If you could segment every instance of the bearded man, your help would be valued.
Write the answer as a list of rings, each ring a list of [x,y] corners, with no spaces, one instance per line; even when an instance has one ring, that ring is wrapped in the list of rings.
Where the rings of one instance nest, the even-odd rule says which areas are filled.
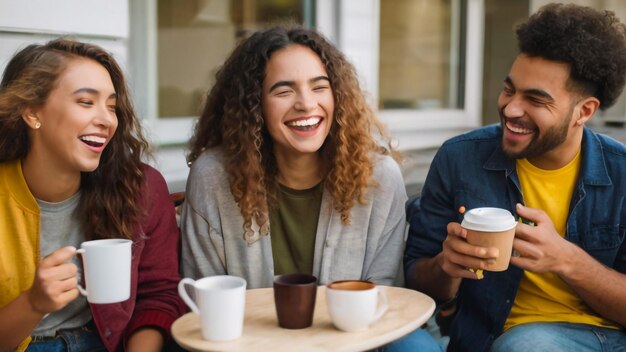
[[[441,303],[456,298],[456,312],[451,321],[449,350],[488,351],[626,351],[626,176],[626,146],[584,126],[597,110],[609,108],[622,92],[626,78],[626,27],[611,12],[573,5],[550,4],[543,7],[517,28],[519,52],[504,82],[498,101],[501,123],[464,134],[446,142],[434,158],[420,198],[406,204],[410,227],[405,256],[406,285],[431,295]],[[497,248],[473,246],[465,240],[466,230],[459,225],[463,218],[461,209],[473,209],[479,207],[507,208],[521,222],[516,226],[512,257],[507,271],[482,273],[467,268],[483,269],[499,255]]]

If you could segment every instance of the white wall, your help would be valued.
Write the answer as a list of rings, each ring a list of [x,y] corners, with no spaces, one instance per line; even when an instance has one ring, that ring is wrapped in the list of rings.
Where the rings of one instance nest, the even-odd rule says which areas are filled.
[[[126,40],[129,34],[128,17],[128,0],[113,0],[101,1],[69,0],[58,1],[42,0],[0,0],[0,68],[2,72],[8,60],[15,52],[29,44],[36,42],[43,42],[62,35],[67,35],[102,46],[112,52],[122,67],[127,67],[127,51]]]

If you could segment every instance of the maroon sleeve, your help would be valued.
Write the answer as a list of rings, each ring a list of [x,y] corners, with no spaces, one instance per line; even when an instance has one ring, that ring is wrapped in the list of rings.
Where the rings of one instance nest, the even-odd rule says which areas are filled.
[[[147,217],[142,226],[144,246],[139,258],[137,293],[135,309],[126,331],[125,340],[137,329],[148,326],[158,328],[162,333],[165,339],[169,338],[171,324],[186,311],[186,306],[178,295],[177,286],[180,280],[179,267],[179,231],[176,223],[174,207],[169,195],[165,181],[160,173],[151,167],[146,165],[144,169],[146,180],[146,185],[142,197],[147,210]]]

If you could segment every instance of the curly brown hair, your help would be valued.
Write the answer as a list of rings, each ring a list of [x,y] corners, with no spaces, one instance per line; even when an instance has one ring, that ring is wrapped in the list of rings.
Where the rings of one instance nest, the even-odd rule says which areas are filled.
[[[322,175],[324,186],[331,195],[335,209],[340,212],[343,224],[350,224],[350,211],[355,201],[364,204],[366,188],[377,184],[371,179],[375,154],[391,154],[398,159],[399,155],[393,148],[383,126],[365,99],[354,68],[340,51],[315,30],[298,27],[279,26],[257,32],[239,44],[216,74],[216,83],[210,90],[190,143],[189,163],[194,161],[205,149],[220,146],[225,154],[225,167],[229,176],[230,189],[243,214],[245,236],[250,242],[252,220],[260,226],[262,236],[269,231],[268,209],[275,205],[277,166],[272,147],[272,140],[265,125],[262,110],[262,86],[268,61],[274,52],[295,44],[308,47],[319,56],[328,74],[335,102],[334,121],[328,136],[319,151],[322,162]]]
[[[626,26],[610,11],[604,11],[572,4],[548,4],[530,17],[527,22],[517,28],[518,47],[521,53],[556,61],[564,62],[570,65],[570,88],[584,95],[596,97],[600,102],[600,109],[605,109],[613,105],[623,90],[626,80]]]
[[[0,163],[25,158],[30,148],[27,126],[21,115],[27,108],[38,108],[45,104],[58,79],[74,58],[85,58],[93,60],[100,64],[108,71],[117,96],[116,111],[118,122],[117,130],[102,154],[99,165],[94,172],[81,172],[81,196],[78,208],[83,229],[88,239],[110,238],[115,237],[132,238],[140,217],[144,215],[138,203],[138,196],[144,184],[144,176],[141,158],[148,145],[141,132],[128,92],[122,71],[112,56],[101,48],[95,45],[83,43],[66,38],[59,38],[42,45],[32,44],[15,54],[6,67],[0,86]]]

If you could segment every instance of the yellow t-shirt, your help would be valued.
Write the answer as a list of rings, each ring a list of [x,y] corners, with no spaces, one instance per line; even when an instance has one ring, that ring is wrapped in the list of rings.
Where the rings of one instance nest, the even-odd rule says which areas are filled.
[[[563,281],[555,274],[549,273],[541,274],[525,271],[510,314],[504,326],[504,331],[516,325],[533,322],[563,322],[580,323],[619,329],[617,325],[595,314],[583,300]],[[526,206],[544,210],[553,222],[556,230],[561,236],[565,237],[567,221],[570,203],[578,174],[580,163],[580,149],[574,159],[562,168],[555,170],[545,170],[537,168],[525,159],[517,160],[517,170]]]

